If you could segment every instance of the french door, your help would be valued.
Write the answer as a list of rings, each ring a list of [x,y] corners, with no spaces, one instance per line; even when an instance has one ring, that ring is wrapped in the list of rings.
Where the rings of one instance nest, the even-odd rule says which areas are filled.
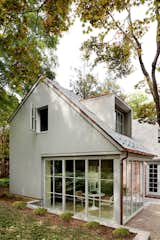
[[[153,195],[155,195],[160,194],[160,178],[159,174],[160,170],[160,165],[156,163],[149,163],[147,169],[147,193]]]

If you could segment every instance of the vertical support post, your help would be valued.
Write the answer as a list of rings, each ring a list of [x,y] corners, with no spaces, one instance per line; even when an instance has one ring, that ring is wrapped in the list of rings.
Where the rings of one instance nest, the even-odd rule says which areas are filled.
[[[114,166],[114,219],[119,225],[121,221],[120,217],[121,219],[121,163],[120,159],[115,159],[113,160]]]
[[[66,186],[65,182],[66,184],[65,173],[65,160],[62,160],[62,210],[65,211],[66,207],[66,198],[65,194],[66,192]]]
[[[42,205],[45,206],[46,204],[46,196],[45,191],[46,193],[45,186],[45,176],[46,178],[45,173],[45,167],[46,169],[45,164],[45,159],[42,159],[42,189],[41,187],[42,193]]]
[[[88,159],[85,159],[85,216],[87,219],[88,215]]]

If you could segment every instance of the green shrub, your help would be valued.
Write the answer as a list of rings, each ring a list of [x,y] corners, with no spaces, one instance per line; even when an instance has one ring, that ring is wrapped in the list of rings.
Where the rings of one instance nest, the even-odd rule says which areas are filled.
[[[35,209],[34,208],[34,213],[35,215],[44,216],[46,214],[47,210],[47,209],[40,207]]]
[[[92,221],[85,223],[85,226],[89,228],[97,228],[100,224],[100,223],[95,221]]]
[[[0,187],[8,187],[9,185],[9,178],[0,178]]]
[[[125,228],[121,228],[123,227],[119,228],[118,228],[114,230],[113,231],[112,233],[114,237],[119,238],[127,237],[129,234],[129,230]]]
[[[9,192],[4,192],[3,196],[9,199],[13,199],[15,196],[15,195]]]
[[[12,206],[17,209],[24,209],[26,207],[27,203],[23,201],[17,201],[13,203]]]
[[[71,212],[66,212],[64,213],[63,213],[60,215],[60,219],[64,221],[65,222],[69,222],[71,219],[73,215]]]

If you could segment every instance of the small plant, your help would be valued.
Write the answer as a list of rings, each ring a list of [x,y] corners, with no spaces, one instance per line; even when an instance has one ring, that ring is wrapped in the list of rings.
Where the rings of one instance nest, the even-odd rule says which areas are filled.
[[[14,194],[13,194],[9,192],[5,192],[3,195],[3,197],[5,197],[9,199],[13,199],[15,197]]]
[[[64,221],[65,222],[69,222],[71,219],[73,215],[71,212],[66,212],[64,213],[63,213],[60,215],[60,219]]]
[[[17,209],[24,209],[26,207],[27,203],[23,201],[17,201],[13,203],[12,206]]]
[[[8,187],[9,185],[9,178],[0,178],[0,187]]]
[[[92,221],[85,223],[85,226],[88,228],[97,228],[100,224],[100,223],[95,221]]]
[[[129,236],[129,230],[125,228],[124,228],[120,227],[122,228],[118,228],[114,230],[113,231],[112,233],[114,237],[119,238],[123,238]]]
[[[35,209],[34,208],[34,213],[35,215],[44,216],[46,214],[47,210],[47,209],[40,207]]]

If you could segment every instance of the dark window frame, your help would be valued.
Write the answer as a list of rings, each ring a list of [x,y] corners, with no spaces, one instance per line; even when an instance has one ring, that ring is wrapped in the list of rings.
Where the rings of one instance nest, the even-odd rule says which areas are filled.
[[[39,122],[39,131],[42,132],[48,131],[48,105],[38,108]]]

